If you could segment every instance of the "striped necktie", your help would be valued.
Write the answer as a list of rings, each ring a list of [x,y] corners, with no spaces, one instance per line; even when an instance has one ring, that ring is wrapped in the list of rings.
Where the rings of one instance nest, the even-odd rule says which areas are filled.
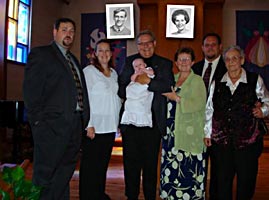
[[[205,85],[205,86],[208,92],[209,81],[210,83],[210,78],[212,67],[212,63],[208,63],[208,66],[204,74],[203,78]]]
[[[83,110],[83,92],[81,83],[79,78],[78,73],[71,59],[71,56],[69,52],[67,52],[66,55],[67,60],[73,74],[73,77],[75,81],[78,95],[77,100],[78,100],[78,104],[81,110]]]

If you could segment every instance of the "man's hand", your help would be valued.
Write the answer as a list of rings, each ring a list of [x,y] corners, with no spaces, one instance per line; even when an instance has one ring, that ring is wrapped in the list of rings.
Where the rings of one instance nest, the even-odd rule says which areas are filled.
[[[143,73],[143,74],[137,76],[135,80],[135,82],[137,82],[141,84],[149,84],[151,80],[150,79],[147,74]]]

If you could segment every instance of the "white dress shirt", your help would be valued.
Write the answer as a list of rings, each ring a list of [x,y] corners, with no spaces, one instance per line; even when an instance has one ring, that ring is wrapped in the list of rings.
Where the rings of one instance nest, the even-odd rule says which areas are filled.
[[[211,68],[212,66],[212,68],[209,81],[209,85],[210,87],[213,77],[214,74],[216,69],[219,62],[219,60],[221,56],[219,56],[219,57],[214,60],[215,61],[209,62],[209,61],[205,59],[204,65],[202,73],[202,77],[204,77],[204,75],[209,63],[212,63]]]

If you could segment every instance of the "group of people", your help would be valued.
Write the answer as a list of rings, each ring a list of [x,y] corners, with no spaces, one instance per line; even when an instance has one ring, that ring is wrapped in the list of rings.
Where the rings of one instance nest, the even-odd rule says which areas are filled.
[[[243,69],[244,59],[243,51],[237,46],[231,46],[222,53],[221,37],[212,32],[203,37],[202,50],[205,58],[196,64],[194,50],[188,46],[177,50],[174,57],[174,62],[179,72],[173,75],[173,62],[156,54],[155,49],[157,42],[153,33],[148,30],[140,32],[136,38],[138,53],[127,57],[122,72],[118,75],[114,69],[110,40],[103,39],[96,43],[94,62],[83,69],[76,58],[70,51],[74,40],[76,27],[74,21],[68,18],[61,18],[56,21],[53,31],[54,40],[50,45],[33,48],[28,56],[23,87],[23,92],[34,141],[34,152],[33,181],[35,185],[42,187],[40,200],[69,200],[69,182],[74,172],[81,150],[79,192],[81,200],[106,200],[111,198],[105,193],[106,175],[116,132],[119,128],[122,136],[125,194],[128,200],[138,200],[141,178],[145,200],[156,200],[157,181],[160,181],[160,197],[165,200],[180,199],[205,199],[208,160],[210,156],[210,182],[209,195],[211,200],[232,200],[232,186],[235,175],[237,176],[237,200],[251,200],[254,194],[258,167],[258,160],[263,148],[263,136],[265,132],[262,119],[269,114],[269,94],[260,76]],[[157,180],[160,145],[161,144],[160,180]]]

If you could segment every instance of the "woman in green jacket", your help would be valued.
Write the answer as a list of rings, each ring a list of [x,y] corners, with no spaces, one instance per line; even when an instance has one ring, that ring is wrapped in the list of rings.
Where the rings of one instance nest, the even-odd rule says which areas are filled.
[[[204,134],[205,107],[206,103],[206,91],[204,83],[201,77],[193,73],[191,67],[194,63],[195,56],[194,51],[190,48],[184,48],[177,50],[175,56],[175,63],[180,73],[175,74],[175,80],[176,84],[172,91],[173,92],[163,94],[168,98],[168,110],[167,131],[167,135],[163,137],[162,142],[161,176],[161,182],[160,187],[161,193],[161,198],[168,200],[175,199],[205,199],[204,183],[205,173],[205,161],[204,157],[205,147],[203,142]]]

